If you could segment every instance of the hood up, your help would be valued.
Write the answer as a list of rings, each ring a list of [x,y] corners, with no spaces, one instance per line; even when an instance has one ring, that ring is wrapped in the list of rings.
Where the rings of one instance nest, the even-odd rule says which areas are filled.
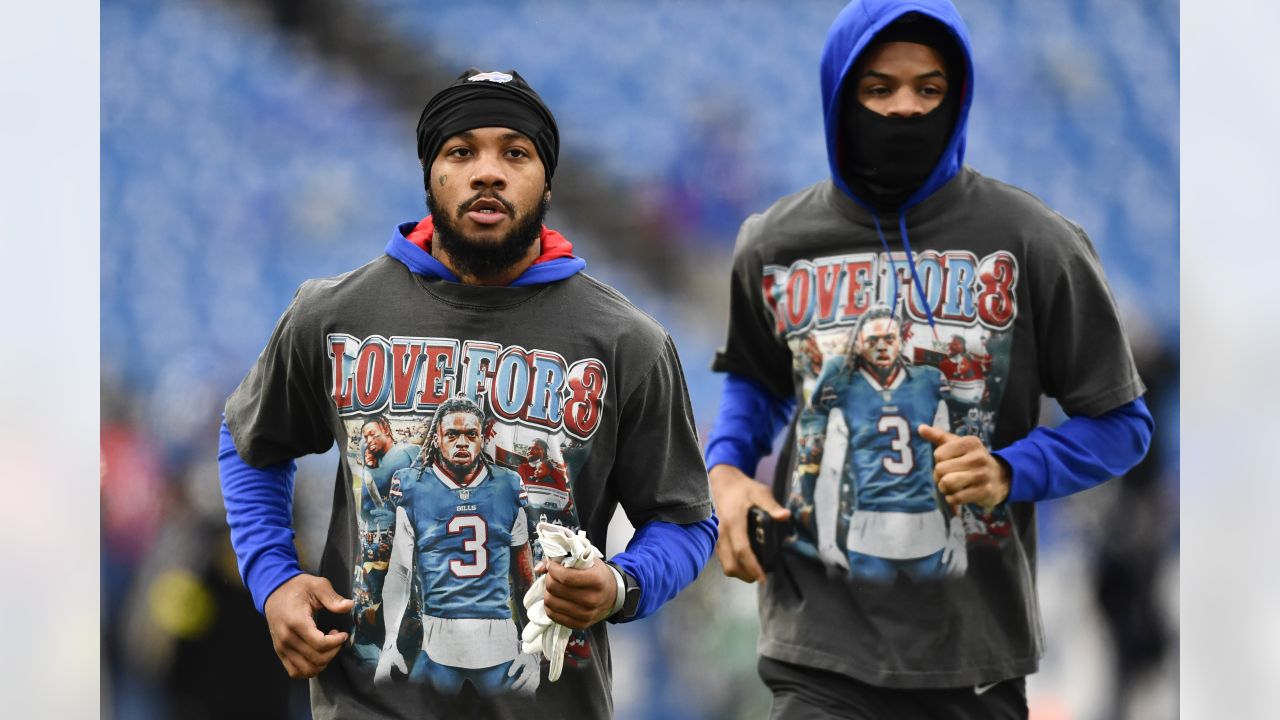
[[[922,305],[926,310],[930,327],[937,332],[933,315],[918,274],[907,231],[906,214],[908,209],[922,202],[956,175],[963,165],[968,116],[973,92],[973,70],[972,55],[967,29],[956,8],[947,0],[854,0],[841,11],[829,30],[820,61],[821,88],[828,160],[833,182],[844,194],[869,211],[888,261],[892,267],[892,306],[896,315],[901,298],[896,263],[880,224],[879,214],[870,199],[858,196],[845,180],[840,167],[842,137],[840,123],[841,97],[846,77],[850,75],[859,56],[881,30],[908,13],[918,13],[939,22],[949,30],[964,60],[964,76],[961,82],[949,84],[959,89],[959,102],[951,135],[937,163],[922,185],[906,198],[897,210],[899,231],[914,286]]]
[[[845,78],[850,74],[859,56],[881,30],[908,13],[919,13],[940,22],[950,30],[965,62],[964,79],[952,85],[960,90],[959,105],[952,134],[937,164],[922,186],[906,199],[901,208],[901,212],[921,202],[958,173],[963,164],[968,117],[973,93],[972,54],[967,29],[957,10],[948,0],[855,0],[843,9],[831,26],[822,53],[820,66],[822,99],[828,160],[833,182],[845,194],[874,213],[871,203],[853,192],[843,177],[839,164],[841,95]]]

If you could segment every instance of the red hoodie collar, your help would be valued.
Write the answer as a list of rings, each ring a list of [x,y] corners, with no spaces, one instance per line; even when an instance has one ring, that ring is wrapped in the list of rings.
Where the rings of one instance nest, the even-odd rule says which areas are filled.
[[[562,235],[558,232],[548,228],[544,225],[541,229],[541,255],[534,261],[535,265],[557,259],[574,257],[572,251],[572,244]],[[411,243],[430,254],[431,250],[430,244],[434,233],[434,224],[431,216],[427,216],[416,225],[406,238]]]

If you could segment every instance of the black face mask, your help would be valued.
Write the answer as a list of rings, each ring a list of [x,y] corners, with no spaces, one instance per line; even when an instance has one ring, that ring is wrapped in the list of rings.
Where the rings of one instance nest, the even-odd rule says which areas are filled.
[[[889,211],[898,209],[906,199],[922,185],[937,164],[950,138],[955,116],[953,93],[948,93],[941,104],[926,114],[908,118],[883,116],[868,109],[855,99],[855,94],[850,91],[842,109],[840,130],[844,141],[841,150],[840,165],[843,177],[856,194],[869,201],[879,210]]]

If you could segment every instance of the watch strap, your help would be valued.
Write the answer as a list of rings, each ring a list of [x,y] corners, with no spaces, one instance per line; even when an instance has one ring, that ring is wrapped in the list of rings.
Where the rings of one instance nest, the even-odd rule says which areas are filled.
[[[622,572],[617,566],[612,563],[606,563],[610,568],[615,578],[617,591],[615,600],[609,614],[610,617],[616,615],[622,608],[625,602],[626,596],[626,584]]]
[[[610,561],[606,563],[611,567],[622,584],[619,593],[619,598],[615,599],[614,611],[607,619],[611,622],[623,622],[633,619],[638,608],[640,588],[637,580],[628,572],[614,563]]]

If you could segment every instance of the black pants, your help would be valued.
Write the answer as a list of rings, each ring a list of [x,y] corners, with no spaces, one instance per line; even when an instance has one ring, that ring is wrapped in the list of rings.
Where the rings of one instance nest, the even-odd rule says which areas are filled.
[[[863,683],[841,674],[800,666],[762,657],[757,671],[774,696],[770,720],[826,720],[832,718],[847,720],[1025,720],[1029,718],[1024,677],[999,682],[980,694],[973,687],[904,690],[881,688]]]

